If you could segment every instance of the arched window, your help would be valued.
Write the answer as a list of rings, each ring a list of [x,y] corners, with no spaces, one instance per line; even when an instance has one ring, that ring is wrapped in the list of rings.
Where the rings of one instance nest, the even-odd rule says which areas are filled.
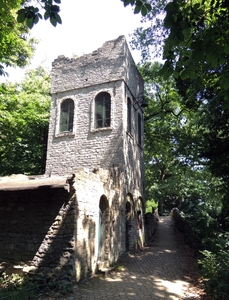
[[[103,92],[97,95],[95,99],[95,128],[97,128],[110,127],[111,121],[111,98],[109,93]]]
[[[132,118],[131,113],[131,107],[132,107],[130,98],[127,98],[127,132],[131,133],[131,120]]]
[[[142,143],[142,122],[140,113],[138,113],[138,144],[141,145]]]
[[[59,132],[67,132],[65,131],[71,132],[73,131],[73,127],[74,111],[74,101],[71,99],[65,99],[61,104],[60,115]]]

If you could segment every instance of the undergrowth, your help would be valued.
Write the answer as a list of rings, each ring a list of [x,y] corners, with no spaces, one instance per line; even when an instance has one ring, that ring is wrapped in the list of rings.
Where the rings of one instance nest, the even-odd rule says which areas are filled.
[[[190,247],[194,248],[198,261],[200,273],[205,284],[206,291],[209,299],[214,300],[225,300],[229,299],[229,236],[229,232],[219,227],[215,219],[211,220],[209,216],[202,214],[202,215],[182,213],[177,209],[174,209],[172,214],[177,229],[183,232],[185,241]]]
[[[60,300],[63,295],[70,293],[72,291],[72,287],[71,283],[64,281],[47,279],[42,273],[33,277],[29,277],[28,275],[20,274],[14,274],[8,275],[4,272],[0,277],[0,300],[20,300],[35,299],[39,296],[44,293],[50,295],[55,294],[55,296],[60,296]]]

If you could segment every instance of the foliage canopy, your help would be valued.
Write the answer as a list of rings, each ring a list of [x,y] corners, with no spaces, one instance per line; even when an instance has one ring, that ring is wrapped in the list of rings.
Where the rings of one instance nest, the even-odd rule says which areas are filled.
[[[49,115],[50,99],[49,93],[50,87],[50,80],[49,76],[43,68],[39,68],[27,72],[24,80],[18,84],[8,83],[0,85],[0,158],[1,162],[0,171],[1,176],[20,173],[29,174],[43,174],[45,169],[47,136]]]
[[[161,48],[163,54],[164,64],[157,74],[160,79],[160,96],[155,93],[150,96],[152,111],[145,111],[154,117],[147,120],[146,129],[146,173],[149,198],[163,199],[164,203],[173,203],[180,208],[188,224],[188,243],[201,251],[200,265],[206,280],[206,286],[213,299],[227,299],[229,290],[228,281],[229,249],[228,243],[229,221],[229,203],[228,199],[229,179],[229,105],[228,80],[229,74],[228,63],[229,51],[228,28],[229,7],[227,1],[220,0],[162,1],[150,1],[152,9],[142,20],[146,26],[136,30],[133,36],[132,46],[142,50],[143,61],[153,57],[155,49]],[[165,106],[161,106],[162,101],[156,100],[164,97],[163,91],[171,79],[176,89],[176,103],[170,89],[168,95],[169,103],[163,102],[170,106],[175,103],[178,107],[177,111],[180,112],[181,124],[177,122],[178,118],[171,120],[170,109],[166,109],[167,113],[163,115]],[[151,85],[155,83],[155,76],[152,72],[148,72]],[[160,180],[161,170],[165,171],[165,180]],[[152,198],[151,193],[158,194]],[[163,117],[161,122],[159,116]]]
[[[34,49],[35,41],[34,39],[29,39],[29,34],[28,27],[23,24],[19,24],[16,20],[16,15],[17,11],[20,7],[21,1],[19,0],[3,0],[0,4],[0,45],[1,49],[0,54],[0,75],[6,74],[3,67],[12,66],[17,66],[22,67],[28,64],[30,58],[32,57]]]

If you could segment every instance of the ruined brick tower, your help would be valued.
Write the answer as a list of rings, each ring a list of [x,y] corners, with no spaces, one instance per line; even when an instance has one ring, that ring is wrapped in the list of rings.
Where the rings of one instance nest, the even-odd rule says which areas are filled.
[[[90,54],[85,55],[76,59],[69,59],[60,55],[53,63],[51,82],[51,90],[52,98],[46,169],[46,175],[64,175],[69,174],[81,167],[87,168],[91,171],[101,168],[120,167],[127,173],[128,181],[143,188],[143,110],[139,102],[139,96],[143,95],[143,80],[135,65],[124,36],[120,36],[118,39],[106,42],[102,47]]]
[[[105,43],[102,47],[91,53],[78,58],[69,59],[61,55],[53,62],[51,76],[51,92],[52,96],[47,155],[46,172],[46,177],[63,176],[74,174],[74,188],[77,215],[76,222],[77,234],[74,239],[76,252],[75,257],[82,257],[87,252],[87,258],[76,261],[76,274],[82,273],[83,268],[87,274],[89,269],[96,270],[98,265],[107,265],[117,260],[120,254],[135,247],[139,244],[144,245],[144,173],[143,150],[143,122],[144,100],[143,96],[144,86],[143,80],[133,60],[124,36],[120,36],[119,38]]]
[[[53,63],[51,78],[51,92],[52,96],[47,155],[46,172],[44,176],[21,176],[0,179],[0,219],[2,226],[0,233],[0,261],[8,262],[13,265],[23,262],[25,272],[43,273],[50,277],[77,281],[100,270],[105,270],[117,261],[122,253],[144,245],[144,174],[143,151],[143,111],[145,105],[143,95],[143,80],[136,67],[124,37],[120,35],[118,39],[106,42],[102,47],[90,54],[74,59],[59,56]]]

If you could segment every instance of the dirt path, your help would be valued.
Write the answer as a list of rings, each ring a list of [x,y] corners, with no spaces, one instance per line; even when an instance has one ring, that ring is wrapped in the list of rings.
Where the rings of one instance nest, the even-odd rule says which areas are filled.
[[[119,264],[124,270],[119,272],[117,271],[111,272],[107,277],[99,276],[91,279],[84,283],[78,284],[74,287],[74,292],[66,297],[59,298],[51,297],[46,299],[64,299],[69,300],[82,299],[95,300],[93,299],[106,300],[111,300],[132,299],[145,300],[150,299],[157,300],[161,299],[174,300],[181,299],[185,300],[202,299],[203,292],[196,280],[196,275],[193,269],[194,260],[190,250],[184,245],[182,235],[175,230],[173,223],[170,217],[161,217],[159,224],[159,228],[151,247],[145,247],[144,250],[134,254],[128,254],[120,260]]]

